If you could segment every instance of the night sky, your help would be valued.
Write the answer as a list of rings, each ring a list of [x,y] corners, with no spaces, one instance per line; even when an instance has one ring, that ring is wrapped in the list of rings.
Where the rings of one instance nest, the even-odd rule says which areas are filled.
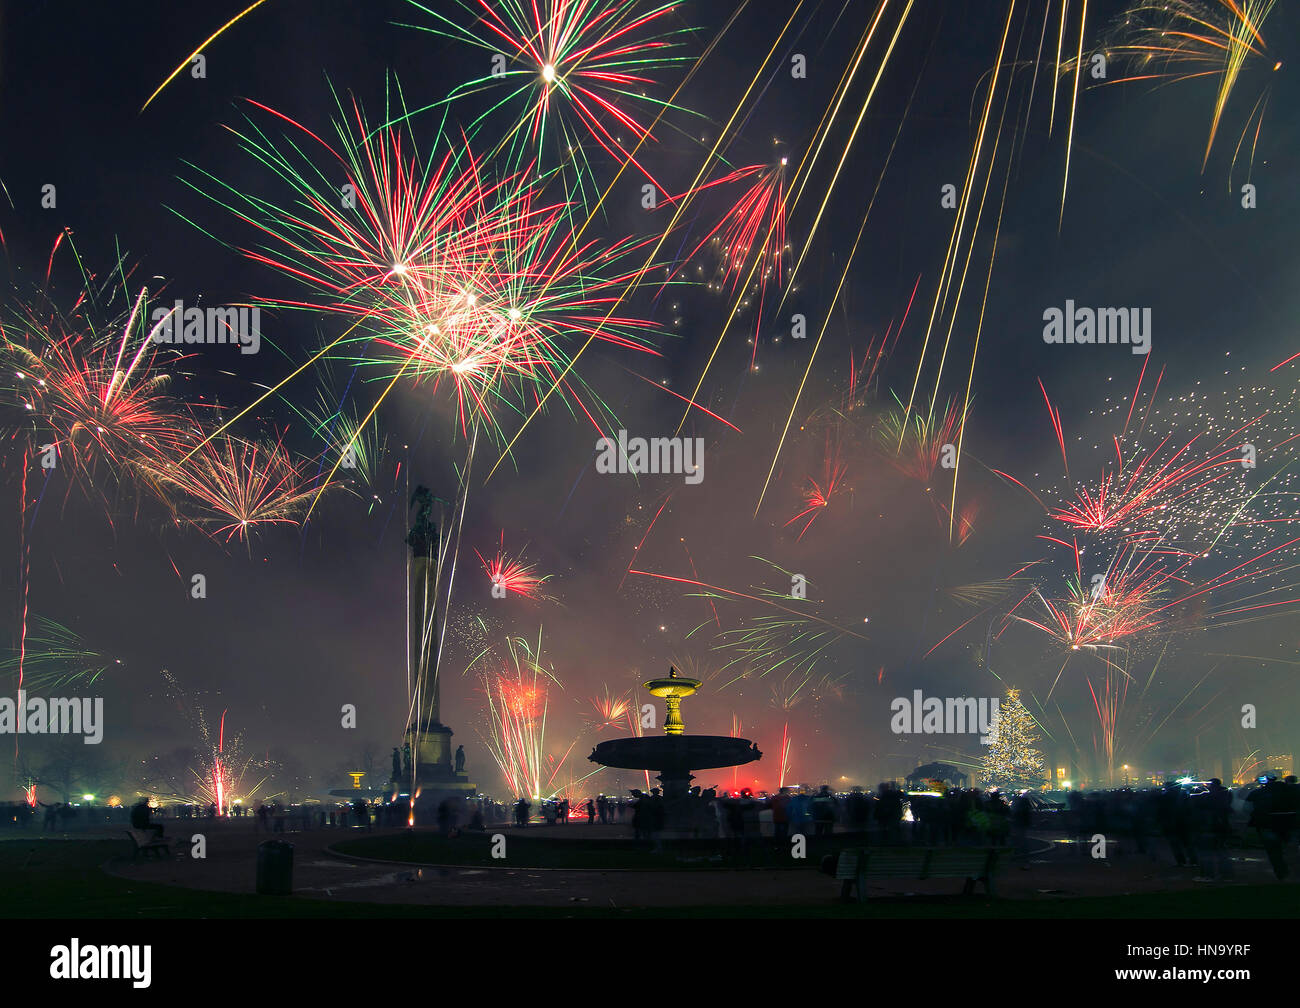
[[[1102,475],[1145,362],[1144,390],[1162,373],[1152,427],[1189,439],[1275,394],[1270,430],[1293,429],[1297,362],[1269,371],[1297,352],[1294,235],[1298,204],[1294,67],[1241,77],[1203,172],[1214,81],[1080,87],[1063,223],[1058,230],[1071,86],[1063,80],[1049,136],[1050,54],[1028,102],[1042,15],[1017,12],[994,111],[999,146],[938,398],[963,402],[978,330],[957,501],[977,509],[965,543],[948,542],[949,472],[909,479],[866,436],[844,436],[844,486],[800,538],[803,489],[822,472],[834,408],[844,403],[851,364],[890,332],[890,352],[853,410],[857,434],[912,388],[955,216],[940,200],[944,184],[962,185],[1006,18],[1006,3],[915,3],[832,190],[829,184],[903,5],[891,9],[787,229],[794,265],[828,189],[827,210],[783,307],[775,284],[727,323],[733,300],[703,284],[641,285],[626,307],[660,326],[657,357],[596,343],[577,368],[633,436],[672,436],[689,397],[726,327],[696,402],[740,430],[693,409],[681,434],[705,439],[704,480],[597,475],[592,423],[556,404],[533,420],[489,479],[503,445],[480,444],[471,479],[442,677],[443,718],[466,748],[471,778],[488,793],[505,794],[484,742],[485,700],[469,661],[508,634],[543,643],[543,663],[564,686],[550,689],[546,750],[583,776],[590,747],[618,731],[592,729],[593,698],[625,692],[674,665],[709,681],[683,708],[688,731],[729,735],[735,718],[766,755],[739,779],[773,788],[784,728],[792,740],[789,781],[875,784],[935,758],[971,763],[976,740],[897,737],[889,732],[889,702],[900,695],[994,696],[1018,686],[1049,732],[1054,764],[1095,768],[1100,745],[1093,699],[1106,665],[1005,614],[1034,585],[1058,596],[1071,567],[1047,542],[1044,508],[999,469],[1051,500]],[[183,765],[197,737],[194,704],[278,768],[266,790],[316,796],[367,762],[383,777],[406,724],[404,555],[410,491],[420,482],[451,501],[466,444],[447,385],[405,383],[386,399],[375,419],[389,446],[373,486],[328,492],[308,524],[258,527],[247,544],[210,537],[124,491],[94,500],[61,471],[28,474],[29,612],[65,625],[108,664],[103,677],[76,690],[106,698],[107,732],[90,762],[119,767],[126,787],[145,787],[147,765]],[[41,284],[55,238],[66,227],[87,269],[108,272],[122,255],[158,297],[213,305],[303,297],[301,284],[239,253],[256,242],[254,229],[194,190],[203,172],[254,193],[275,187],[224,126],[241,127],[251,98],[330,136],[335,93],[354,96],[379,123],[386,84],[398,79],[412,109],[431,104],[484,70],[481,50],[405,26],[431,18],[398,0],[343,5],[271,0],[206,47],[207,79],[181,73],[143,113],[140,106],[186,54],[245,5],[31,2],[0,11],[0,214],[8,299]],[[1106,654],[1133,677],[1116,729],[1117,761],[1173,771],[1292,748],[1300,631],[1293,605],[1248,622],[1214,615],[1269,587],[1268,603],[1300,598],[1293,545],[1266,585],[1237,584]],[[672,194],[685,192],[731,113],[741,107],[724,154],[733,167],[803,157],[876,5],[805,2],[753,93],[743,95],[794,7],[758,0],[745,6],[637,157]],[[186,402],[240,410],[350,323],[331,314],[264,309],[260,354],[204,345],[178,369],[172,391]],[[754,601],[699,598],[688,585],[626,573],[629,567],[749,593],[790,591],[786,571],[805,574],[817,615],[841,628],[795,696],[779,672],[732,681],[746,666],[728,640],[773,608]],[[1150,359],[1121,346],[1046,345],[1042,312],[1065,303],[1151,308]],[[19,546],[22,455],[15,436],[4,458],[4,633],[16,649],[23,603]],[[661,234],[672,211],[641,209],[642,175],[629,169],[613,185],[591,229],[600,241]],[[258,407],[239,429],[275,433],[308,461],[322,451],[286,401],[313,406],[322,383],[310,372]],[[715,282],[716,256],[685,257],[728,206],[713,189],[695,199],[660,254],[679,277]],[[733,3],[686,2],[663,22],[684,29],[682,66],[651,71],[665,99],[735,11]],[[548,575],[547,600],[495,599],[473,550],[491,556],[503,541]],[[868,203],[874,205],[758,515],[763,483]],[[1260,538],[1224,538],[1221,571],[1285,540],[1295,496],[1278,496]],[[1300,10],[1278,4],[1264,35],[1281,60],[1298,35]],[[940,313],[924,358],[919,399],[931,392],[951,313]],[[1041,559],[993,601],[963,605],[954,589],[1002,579]],[[1251,167],[1252,126],[1235,169],[1232,156],[1264,83],[1271,87]],[[1089,3],[1086,58],[1124,3]],[[1061,417],[1073,477],[1067,482],[1039,379]],[[473,95],[451,104],[449,136],[488,106]],[[1235,727],[1244,702],[1268,711],[1252,737]],[[420,112],[410,128],[432,148],[439,116]],[[587,153],[603,186],[618,169],[594,144]],[[355,405],[367,412],[383,384],[357,381]],[[482,153],[512,120],[506,114],[483,125]],[[806,314],[812,339],[790,339],[788,315]],[[340,706],[358,704],[358,728],[340,728]],[[790,53],[807,55],[807,79],[791,79]],[[208,598],[189,598],[191,574],[206,574]],[[436,8],[465,26],[473,19],[450,1]],[[169,696],[164,669],[182,686],[190,707]],[[1255,184],[1259,208],[1243,209],[1240,187]],[[36,764],[51,739],[22,741]],[[57,207],[40,207],[44,184],[57,185]],[[348,366],[334,364],[334,392],[348,385]],[[612,790],[612,770],[583,788]],[[508,439],[522,422],[501,416]]]

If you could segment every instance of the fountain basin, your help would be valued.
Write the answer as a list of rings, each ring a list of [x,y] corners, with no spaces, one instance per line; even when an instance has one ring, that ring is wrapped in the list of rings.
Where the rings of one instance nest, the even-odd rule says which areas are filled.
[[[741,765],[760,759],[762,754],[750,740],[726,736],[686,735],[682,734],[615,739],[602,742],[595,747],[589,757],[590,761],[606,766],[622,769],[687,772],[691,770],[724,768]]]

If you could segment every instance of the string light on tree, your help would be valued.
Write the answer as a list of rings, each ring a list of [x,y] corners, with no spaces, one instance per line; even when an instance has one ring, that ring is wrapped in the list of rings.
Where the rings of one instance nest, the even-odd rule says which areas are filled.
[[[1042,755],[1033,746],[1039,737],[1034,730],[1035,721],[1020,700],[1018,689],[1008,689],[997,716],[992,739],[981,761],[980,778],[984,785],[1006,788],[1040,787],[1044,780],[1044,763]]]

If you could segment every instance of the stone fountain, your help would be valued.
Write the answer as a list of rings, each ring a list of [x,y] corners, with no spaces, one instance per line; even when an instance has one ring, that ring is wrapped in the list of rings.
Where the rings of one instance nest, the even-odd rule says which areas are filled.
[[[739,766],[758,760],[762,755],[755,744],[746,739],[727,736],[687,735],[680,713],[682,699],[695,693],[701,687],[701,681],[679,675],[676,669],[670,667],[670,676],[648,681],[643,685],[651,694],[664,699],[667,710],[663,736],[645,736],[608,740],[597,745],[588,758],[593,762],[613,768],[637,770],[657,770],[665,805],[667,829],[680,835],[688,835],[696,830],[702,814],[701,803],[690,794],[691,771]]]

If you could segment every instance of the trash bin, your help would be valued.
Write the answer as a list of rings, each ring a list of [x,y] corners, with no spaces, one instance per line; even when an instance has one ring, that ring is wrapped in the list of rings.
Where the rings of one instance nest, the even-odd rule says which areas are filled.
[[[256,874],[256,893],[268,895],[290,895],[292,891],[293,857],[293,845],[285,841],[271,840],[260,844],[258,850]]]

